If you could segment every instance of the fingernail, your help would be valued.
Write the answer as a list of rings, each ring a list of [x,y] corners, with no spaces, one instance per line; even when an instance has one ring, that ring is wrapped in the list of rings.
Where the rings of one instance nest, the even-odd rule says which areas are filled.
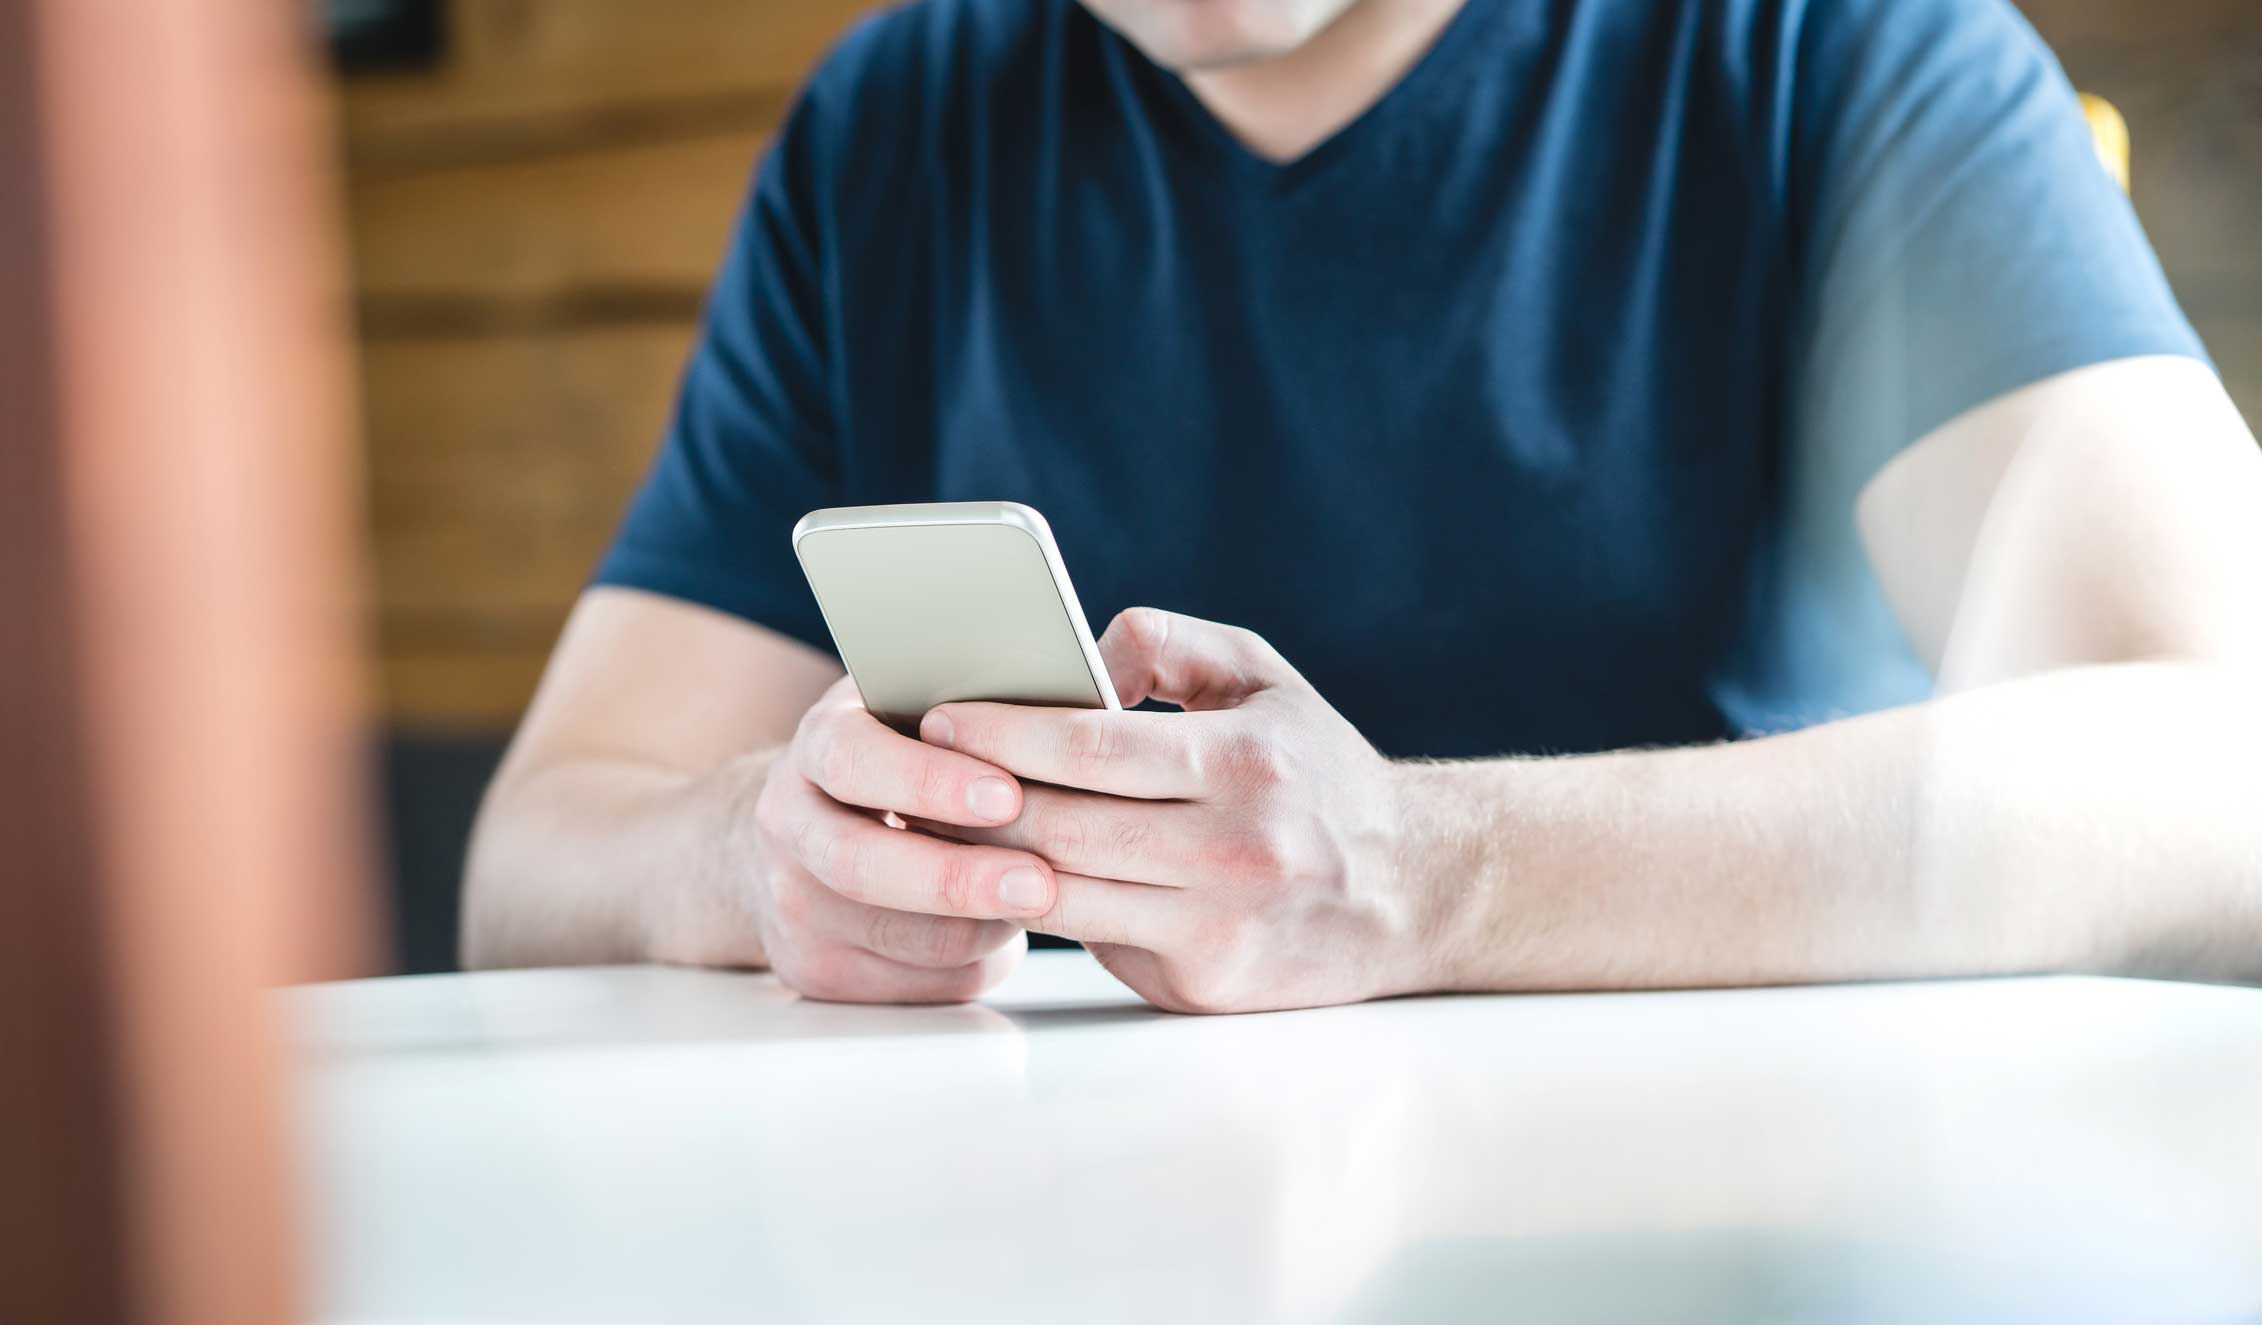
[[[1008,908],[1021,912],[1042,913],[1048,906],[1048,890],[1044,877],[1038,870],[1030,867],[1018,867],[1006,872],[999,880],[998,891],[1001,902]]]
[[[1016,798],[1012,786],[1001,778],[985,777],[974,782],[968,790],[967,801],[970,811],[978,818],[993,822],[1004,822],[1014,815]]]
[[[950,719],[938,711],[934,711],[927,714],[922,721],[920,729],[921,738],[927,743],[946,748],[951,745],[953,733]]]

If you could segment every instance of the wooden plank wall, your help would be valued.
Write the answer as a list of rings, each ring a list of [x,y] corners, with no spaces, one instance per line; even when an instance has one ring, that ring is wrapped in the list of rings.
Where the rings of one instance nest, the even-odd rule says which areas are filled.
[[[450,0],[447,56],[436,71],[349,80],[343,98],[378,583],[380,670],[392,721],[411,730],[507,729],[525,703],[565,611],[600,552],[661,431],[704,293],[757,156],[804,74],[868,1],[835,0]]]
[[[378,579],[380,662],[391,719],[406,730],[480,732],[507,729],[523,705],[569,603],[599,553],[660,431],[703,294],[755,158],[803,74],[866,0],[451,0],[448,55],[436,72],[351,80],[344,99]],[[2133,125],[2137,203],[2183,297],[2251,417],[2262,419],[2262,170],[2262,3],[2252,0],[2021,0],[2083,87],[2116,101]]]

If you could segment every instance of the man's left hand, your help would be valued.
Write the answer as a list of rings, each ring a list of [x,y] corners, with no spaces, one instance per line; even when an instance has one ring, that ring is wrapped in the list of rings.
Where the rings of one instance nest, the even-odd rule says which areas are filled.
[[[994,829],[919,824],[950,837],[1028,850],[1053,864],[1059,904],[1026,927],[1084,941],[1110,971],[1158,1007],[1187,1012],[1251,1011],[1339,1003],[1437,988],[1437,895],[1404,870],[1397,771],[1264,640],[1249,631],[1149,608],[1118,615],[1098,645],[1124,704],[1155,698],[1186,712],[1091,711],[980,703],[945,704],[925,716],[921,738],[1000,766],[1024,779],[1024,805],[1017,820]]]

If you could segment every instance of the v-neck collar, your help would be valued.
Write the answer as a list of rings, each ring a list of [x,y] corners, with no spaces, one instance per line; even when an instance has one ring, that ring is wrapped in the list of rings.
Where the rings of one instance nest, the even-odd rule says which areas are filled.
[[[1465,0],[1427,48],[1398,80],[1351,120],[1301,154],[1283,162],[1260,155],[1242,142],[1177,74],[1154,63],[1131,42],[1093,18],[1149,102],[1161,103],[1163,115],[1174,121],[1181,141],[1209,165],[1254,183],[1283,189],[1325,172],[1331,164],[1358,152],[1366,141],[1387,133],[1409,110],[1450,91],[1485,46],[1484,31],[1507,6],[1500,0]]]

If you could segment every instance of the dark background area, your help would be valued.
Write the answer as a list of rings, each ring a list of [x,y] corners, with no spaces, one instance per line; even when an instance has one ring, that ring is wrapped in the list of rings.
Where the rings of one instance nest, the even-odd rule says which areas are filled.
[[[383,69],[408,69],[428,66],[438,58],[442,33],[440,0],[321,0],[320,13],[335,62],[340,69],[349,73]]]
[[[341,86],[377,599],[374,670],[386,712],[381,747],[401,969],[430,972],[451,967],[464,842],[476,804],[560,625],[656,442],[705,289],[751,166],[803,75],[865,0],[324,0],[350,33]],[[2262,3],[2253,0],[2021,0],[2080,88],[2115,102],[2132,128],[2135,202],[2180,296],[2250,420],[2262,418],[2262,247],[2252,238],[2262,210]]]
[[[383,807],[388,818],[395,946],[399,969],[406,973],[430,973],[455,969],[459,890],[465,847],[478,800],[502,755],[501,735],[422,735],[396,732],[382,749]]]

